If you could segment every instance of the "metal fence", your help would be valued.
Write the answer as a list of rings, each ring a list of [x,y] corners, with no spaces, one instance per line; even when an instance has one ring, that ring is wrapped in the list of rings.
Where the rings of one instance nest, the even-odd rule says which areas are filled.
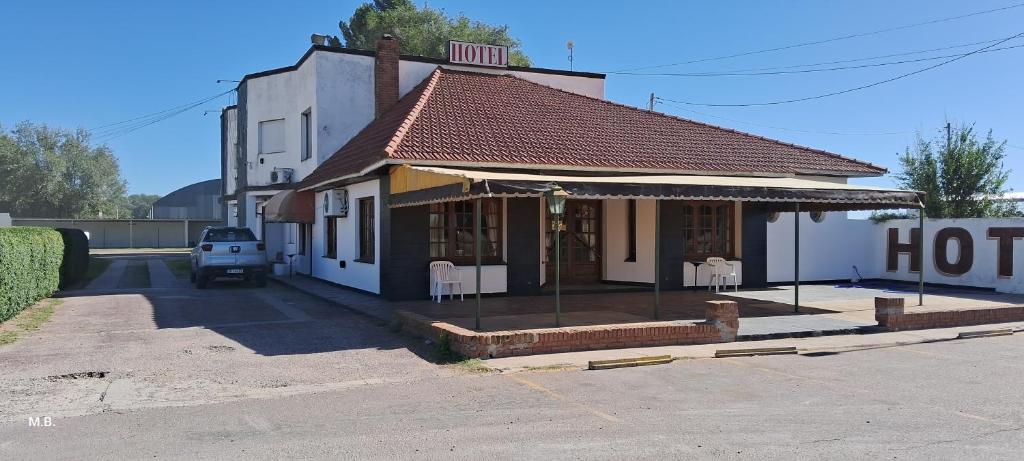
[[[81,229],[89,235],[90,248],[179,248],[192,246],[205,226],[223,225],[222,221],[203,220],[123,219],[57,219],[35,218],[12,218],[13,225],[58,228],[70,228]]]

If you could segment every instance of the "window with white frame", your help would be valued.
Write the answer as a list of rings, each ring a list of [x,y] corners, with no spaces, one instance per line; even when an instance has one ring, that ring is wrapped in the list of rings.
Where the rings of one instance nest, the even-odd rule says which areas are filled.
[[[259,122],[259,154],[269,154],[283,152],[285,151],[285,119],[277,119]]]

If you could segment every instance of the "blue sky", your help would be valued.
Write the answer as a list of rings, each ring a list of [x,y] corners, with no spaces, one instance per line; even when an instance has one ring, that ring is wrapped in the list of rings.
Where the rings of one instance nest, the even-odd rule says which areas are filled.
[[[6,4],[0,19],[0,121],[6,128],[23,119],[68,128],[92,128],[195,101],[230,88],[234,84],[217,84],[216,79],[238,79],[244,74],[292,64],[305,52],[311,32],[337,34],[337,20],[349,17],[359,1],[294,2],[268,1],[88,2],[15,2]],[[1015,1],[756,1],[690,2],[534,1],[496,2],[431,0],[430,5],[487,22],[508,24],[538,67],[567,68],[565,41],[575,41],[575,70],[606,71],[706,58],[860,33],[1010,5]],[[1012,188],[1024,191],[1024,79],[1024,48],[971,56],[940,68],[863,91],[808,102],[762,107],[690,107],[700,115],[663,104],[657,110],[864,159],[896,170],[896,155],[914,141],[916,131],[928,137],[939,135],[946,120],[970,122],[1017,147],[1007,148]],[[219,176],[219,108],[230,101],[227,97],[108,142],[119,158],[131,192],[165,194],[190,183]],[[805,97],[862,85],[935,64],[928,62],[832,72],[764,76],[672,77],[609,75],[606,98],[642,107],[651,92],[668,99],[715,103],[749,103]],[[1024,6],[995,13],[816,46],[660,69],[666,72],[712,72],[845,60],[992,40],[1024,32]],[[866,184],[892,185],[890,178],[858,180]],[[970,51],[985,44],[929,54],[938,55]],[[1001,46],[1024,44],[1023,36]]]

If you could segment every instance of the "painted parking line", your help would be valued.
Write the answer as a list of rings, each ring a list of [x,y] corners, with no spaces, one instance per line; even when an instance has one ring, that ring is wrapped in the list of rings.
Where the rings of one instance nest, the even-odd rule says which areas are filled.
[[[512,380],[517,382],[531,389],[546,395],[554,399],[571,405],[583,410],[609,422],[619,423],[622,421],[613,416],[595,409],[584,404],[575,401],[563,395],[518,375],[511,374],[505,376]]]
[[[803,376],[789,373],[778,370],[755,365],[728,358],[716,359],[714,363],[727,363],[738,367],[757,370],[763,372],[780,376],[807,381],[836,388],[840,388],[864,394],[875,395],[874,391],[846,385],[842,383]],[[1010,423],[975,414],[934,405],[917,405],[918,407],[930,409],[977,421],[981,421],[1002,426],[1008,426]],[[898,350],[903,348],[895,348]]]
[[[255,296],[269,305],[293,321],[309,321],[314,320],[305,311],[286,302],[279,297],[269,293],[265,290],[260,289],[253,292]]]

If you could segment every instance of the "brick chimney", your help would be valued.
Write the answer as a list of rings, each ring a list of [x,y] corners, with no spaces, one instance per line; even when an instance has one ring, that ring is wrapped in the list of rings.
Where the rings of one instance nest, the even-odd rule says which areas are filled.
[[[399,41],[389,34],[384,34],[381,39],[377,42],[374,74],[375,98],[375,118],[379,116],[396,104],[399,98]]]

